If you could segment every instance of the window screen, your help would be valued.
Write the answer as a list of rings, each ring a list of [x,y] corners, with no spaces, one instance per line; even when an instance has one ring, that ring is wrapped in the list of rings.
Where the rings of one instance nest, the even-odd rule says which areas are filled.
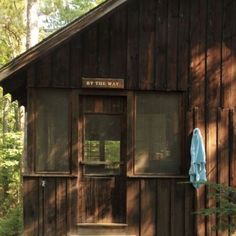
[[[180,126],[181,112],[181,96],[178,94],[138,94],[136,98],[136,121],[135,130],[136,128],[135,137],[135,173],[140,174],[162,174],[166,173],[171,174],[176,174],[180,172],[180,167],[181,163],[180,159],[181,153],[181,130]]]
[[[87,114],[84,116],[85,122],[85,130],[84,153],[84,159],[87,164],[85,168],[85,173],[90,174],[103,174],[101,173],[112,174],[119,173],[119,169],[121,142],[121,115],[91,114]]]
[[[38,90],[36,93],[36,104],[35,109],[36,113],[36,172],[69,172],[69,143],[68,120],[69,110],[68,106],[69,100],[68,102],[69,95],[67,91],[59,90]]]

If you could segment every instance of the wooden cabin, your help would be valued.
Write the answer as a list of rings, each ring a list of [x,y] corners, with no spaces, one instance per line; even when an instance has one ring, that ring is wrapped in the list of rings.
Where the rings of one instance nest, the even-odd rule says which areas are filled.
[[[27,155],[23,177],[24,183],[24,236],[100,235],[141,236],[201,236],[216,235],[211,227],[216,221],[215,217],[204,218],[191,214],[196,210],[206,206],[214,206],[213,202],[207,200],[207,192],[204,186],[196,190],[189,184],[182,184],[189,179],[188,173],[190,161],[190,144],[192,132],[195,127],[200,128],[204,140],[207,157],[206,167],[208,181],[236,186],[236,155],[235,128],[236,116],[234,112],[236,105],[236,1],[228,0],[109,0],[67,26],[16,58],[0,70],[0,83],[5,93],[9,93],[27,108]],[[228,235],[227,231],[216,234]]]

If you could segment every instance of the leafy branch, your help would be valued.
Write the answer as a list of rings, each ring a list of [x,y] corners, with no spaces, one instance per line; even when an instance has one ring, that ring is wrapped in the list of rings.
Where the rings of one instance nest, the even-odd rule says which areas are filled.
[[[209,201],[211,201],[213,206],[204,208],[199,210],[200,211],[194,212],[198,215],[205,216],[212,216],[216,217],[216,224],[212,226],[213,230],[223,230],[221,231],[228,230],[232,233],[236,231],[236,188],[222,184],[206,182],[205,184],[206,184],[208,195],[207,197]]]

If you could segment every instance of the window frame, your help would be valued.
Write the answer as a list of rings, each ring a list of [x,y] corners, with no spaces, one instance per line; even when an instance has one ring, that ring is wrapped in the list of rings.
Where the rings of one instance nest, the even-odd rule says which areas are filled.
[[[126,137],[127,136],[126,127],[126,114],[127,110],[126,108],[127,100],[125,103],[126,98],[127,98],[124,94],[116,93],[101,94],[99,93],[94,92],[92,93],[80,93],[79,96],[80,106],[79,110],[79,115],[80,125],[79,132],[81,136],[81,139],[79,140],[80,146],[79,144],[80,150],[79,165],[81,169],[82,176],[87,177],[109,177],[122,176],[126,175],[126,169],[125,162],[127,154],[126,151],[127,148],[125,143],[122,142],[122,137]],[[84,146],[85,142],[85,116],[87,115],[102,115],[119,116],[121,120],[121,134],[120,156],[120,161],[118,162],[120,167],[118,173],[86,173],[85,170],[85,166],[94,165],[88,161],[85,160]],[[89,96],[94,97],[119,97],[124,99],[124,111],[122,112],[98,112],[84,111],[84,99]],[[110,163],[105,163],[101,160],[100,163],[98,161],[97,165],[106,165]]]
[[[186,162],[186,156],[187,156],[185,151],[186,143],[186,101],[186,96],[184,92],[174,91],[138,91],[133,93],[130,100],[132,101],[130,105],[129,106],[133,108],[133,115],[129,118],[133,121],[131,121],[132,131],[132,152],[131,157],[132,169],[129,169],[128,174],[129,177],[145,177],[150,178],[148,177],[167,178],[179,178],[186,177],[187,173]],[[136,129],[137,107],[137,103],[138,95],[153,95],[151,94],[160,95],[166,95],[164,96],[172,95],[176,95],[180,96],[179,109],[179,130],[181,131],[180,136],[180,168],[179,172],[164,172],[144,173],[140,173],[136,172],[135,168],[136,142]]]
[[[70,89],[60,88],[54,89],[56,88],[33,88],[32,91],[33,102],[32,106],[33,116],[33,128],[34,132],[36,135],[33,135],[33,171],[35,175],[46,176],[72,176],[72,146],[71,148],[72,139],[71,135],[72,125],[71,120],[72,122],[72,100],[71,91]],[[52,93],[55,91],[62,91],[67,92],[68,104],[68,112],[67,116],[68,120],[67,129],[68,138],[67,142],[67,151],[68,171],[56,170],[51,170],[53,171],[47,170],[38,170],[37,167],[37,162],[36,157],[37,159],[37,155],[36,148],[37,150],[36,137],[37,135],[36,130],[37,119],[36,114],[38,112],[37,103],[37,93],[40,93],[44,91],[49,91]]]

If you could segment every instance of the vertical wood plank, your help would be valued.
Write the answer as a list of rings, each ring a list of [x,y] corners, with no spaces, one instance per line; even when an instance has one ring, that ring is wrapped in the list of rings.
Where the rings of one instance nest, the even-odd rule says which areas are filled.
[[[127,101],[127,174],[129,175],[133,175],[134,165],[134,137],[133,133],[134,127],[134,96],[133,92],[129,92],[128,94]]]
[[[126,6],[122,6],[119,10],[112,15],[110,25],[110,77],[126,78],[127,70],[127,17],[127,10]]]
[[[82,76],[85,77],[96,77],[97,75],[98,64],[97,55],[97,28],[96,26],[92,26],[92,27],[85,31],[84,31],[82,35],[83,39],[83,47],[83,67]]]
[[[120,200],[118,196],[117,197],[115,193],[114,195],[112,194],[116,192],[115,178],[108,178],[106,179],[101,179],[103,180],[98,179],[94,179],[94,190],[92,187],[91,192],[94,194],[93,199],[94,197],[95,207],[95,221],[93,222],[98,222],[111,223],[115,221],[113,220],[118,218],[117,213],[118,212],[119,212],[117,208],[119,208],[115,202]],[[113,205],[117,207],[113,209]],[[103,189],[107,189],[104,192]],[[116,209],[115,213],[113,210]]]
[[[99,22],[97,28],[98,26],[98,76],[101,77],[109,77],[110,73],[110,18],[106,17],[108,18],[105,18],[101,21]]]
[[[171,215],[170,200],[170,188],[171,190],[170,180],[165,179],[161,179],[157,181],[157,235],[167,236],[171,235],[170,218],[171,218],[170,213]]]
[[[84,190],[83,183],[84,185],[83,172],[83,167],[82,165],[78,165],[78,176],[77,183],[78,187],[77,192],[78,198],[77,213],[78,211],[77,218],[77,222],[80,223],[85,222],[85,215],[84,217],[85,207],[83,203],[83,198]],[[84,131],[83,133],[84,121],[82,113],[83,115],[83,110],[85,110],[85,106],[87,108],[86,103],[84,97],[79,97],[80,101],[79,100],[80,106],[78,107],[79,109],[79,114],[77,123],[78,129],[77,131],[78,135],[78,162],[80,163],[83,159],[83,139]],[[92,109],[90,106],[89,108],[92,110]]]
[[[228,137],[229,137],[228,130],[229,124],[228,115],[229,110],[227,109],[218,109],[218,173],[219,183],[228,185],[229,183],[229,150]]]
[[[207,177],[208,181],[213,182],[217,182],[217,109],[221,104],[221,88],[220,90],[221,82],[221,50],[222,28],[223,1],[221,0],[213,1],[215,0],[208,0],[207,25],[207,49],[206,68],[207,66],[206,75],[206,123],[206,139],[207,167]],[[216,231],[211,228],[217,223],[216,218],[214,215],[207,217],[207,226],[206,230],[208,235],[216,235]],[[214,207],[217,205],[213,199],[209,199],[206,204],[206,207]],[[209,187],[207,190],[207,195],[210,195],[212,190]]]
[[[45,182],[44,193],[44,211],[43,209],[44,215],[44,236],[56,236],[56,216],[57,218],[56,211],[56,182],[55,178],[48,178],[43,180],[47,182]]]
[[[161,1],[157,1],[157,5],[156,12],[157,16],[156,17],[156,32],[155,39],[156,53],[155,51],[156,56],[155,81],[155,85],[156,89],[166,89],[167,83],[166,84],[167,68],[167,48],[168,36],[167,32],[168,22],[168,1],[164,0],[159,0]]]
[[[79,197],[81,200],[79,201],[80,213],[79,211],[80,216],[79,217],[82,221],[82,223],[92,223],[96,222],[97,216],[96,202],[95,200],[96,188],[96,184],[94,179],[92,178],[83,178],[83,180],[79,183],[80,185]]]
[[[231,88],[231,99],[232,103],[230,107],[231,109],[231,107],[235,108],[236,106],[236,71],[236,36],[236,28],[233,23],[231,29],[232,38],[232,45],[231,49],[232,61],[231,73],[232,79],[230,84]],[[229,24],[236,21],[236,13],[235,15],[236,9],[236,2],[234,1],[231,3],[233,4],[232,9],[232,19]]]
[[[176,1],[168,1],[168,18],[167,39],[168,37],[167,52],[167,90],[176,90],[177,80],[177,72],[178,74],[177,68],[178,38],[179,30],[178,26],[179,16],[179,0],[174,0]]]
[[[172,180],[172,189],[171,196],[173,200],[172,201],[171,206],[173,209],[173,213],[174,213],[172,217],[173,217],[174,221],[171,225],[173,224],[173,230],[172,234],[173,236],[177,234],[176,233],[177,231],[179,235],[185,235],[185,226],[184,228],[185,220],[184,222],[185,213],[184,208],[185,210],[185,193],[186,195],[185,189],[185,185],[186,184],[180,183],[186,181],[182,179],[178,180]],[[188,194],[191,194],[189,191]]]
[[[222,10],[223,8],[221,0],[216,1],[210,0],[208,2],[207,32],[207,62],[206,91],[206,119],[207,123],[206,128],[207,165],[208,181],[213,182],[217,182],[217,117],[217,109],[221,104],[221,92],[220,88],[221,84],[221,50],[222,28]],[[212,216],[207,217],[207,234],[212,235],[218,234],[211,228],[217,223],[216,218],[213,214]],[[207,207],[214,207],[217,205],[213,199],[209,199],[206,204]],[[211,195],[211,189],[207,188],[207,195]]]
[[[75,233],[76,231],[76,225],[79,221],[77,223],[78,218],[77,209],[77,204],[78,198],[77,193],[78,189],[77,180],[76,178],[70,178],[72,179],[67,179],[67,219],[68,231],[71,233]]]
[[[229,110],[227,109],[220,109],[219,107],[218,112],[218,180],[220,184],[229,185],[229,157],[229,145],[228,141],[229,135]],[[218,233],[219,236],[225,236],[229,235],[227,230],[223,230]],[[228,219],[223,218],[219,221],[223,220],[224,221],[228,221]]]
[[[179,16],[178,28],[179,32],[178,33],[178,46],[177,57],[178,55],[177,62],[177,89],[180,90],[187,90],[188,88],[189,66],[190,68],[190,30],[190,1],[188,0],[179,0],[179,11],[178,18]]]
[[[127,233],[131,235],[133,234],[134,235],[139,236],[140,234],[139,226],[140,222],[140,185],[139,180],[128,180],[127,185],[127,222],[128,226]]]
[[[217,163],[217,110],[214,108],[208,110],[208,114],[207,127],[206,136],[207,146],[206,144],[207,150],[207,180],[210,182],[216,183],[217,181],[217,168],[218,170]],[[216,235],[216,231],[212,230],[212,225],[213,227],[216,223],[216,217],[214,216],[209,216],[207,219],[208,222],[207,231],[209,235]],[[207,203],[207,207],[215,207],[216,205],[215,201],[213,199],[209,199]],[[211,195],[210,189],[207,189],[207,195]]]
[[[205,142],[205,132],[204,121],[202,120],[204,116],[203,115],[202,109],[200,109],[197,107],[195,107],[193,113],[193,128],[200,128],[202,136],[203,136],[203,142]],[[197,211],[205,207],[205,188],[206,187],[202,186],[200,188],[195,190],[194,209],[194,211]],[[197,215],[195,217],[194,233],[199,236],[205,235],[205,217]]]
[[[34,101],[34,94],[33,89],[28,88],[27,91],[28,106],[27,113],[27,157],[25,161],[24,172],[26,174],[33,173],[34,171],[34,165],[35,159],[34,161],[35,143],[35,120]]]
[[[128,1],[128,29],[127,56],[127,80],[128,78],[127,85],[127,89],[134,89],[138,88],[139,74],[139,68],[138,70],[139,64],[139,5],[140,1],[134,0],[130,0],[132,1]]]
[[[193,216],[194,208],[194,191],[193,187],[189,184],[186,184],[185,187],[185,192],[184,190],[185,195],[184,200],[184,226],[185,236],[190,236],[194,235],[194,214]]]
[[[192,107],[198,106],[199,107],[204,107],[205,95],[205,56],[206,44],[205,46],[206,34],[205,30],[206,26],[205,24],[206,22],[206,9],[207,9],[205,0],[199,0],[195,1],[191,1],[191,18],[190,33],[191,39],[190,43],[191,49],[191,69],[190,73],[191,81],[191,103]]]
[[[222,11],[223,7],[222,4],[222,0],[209,0],[208,3],[207,31],[207,62],[206,60],[207,66],[207,72],[206,70],[207,76],[206,86],[207,92],[206,101],[208,109],[215,108],[220,106],[220,95],[221,73],[221,49],[222,27]]]
[[[236,187],[236,129],[235,131],[236,118],[235,111],[232,109],[230,109],[229,120],[229,148],[230,166],[230,186],[235,187]]]
[[[119,176],[115,177],[115,187],[112,194],[112,212],[113,222],[123,223],[126,222],[126,186],[127,181],[125,176],[123,175],[121,176]],[[117,202],[120,202],[120,204],[117,204]]]
[[[185,155],[187,160],[186,161],[187,173],[188,173],[191,163],[190,149],[191,145],[191,139],[194,125],[193,116],[193,110],[189,111],[187,111],[186,114],[186,135],[185,140],[186,138],[185,142],[186,146],[185,151]]]
[[[185,223],[184,221],[185,231],[185,235],[188,236],[194,235],[194,215],[192,214],[194,210],[194,203],[195,191],[192,185],[190,184],[186,184],[185,187],[185,196],[184,201],[185,199],[185,203],[184,213],[185,213],[184,217]],[[186,130],[186,141],[187,147],[186,152],[187,162],[186,160],[187,166],[187,170],[188,172],[190,167],[191,161],[190,151],[192,132],[193,132],[193,128],[195,125],[196,121],[194,121],[196,117],[194,117],[196,112],[197,111],[191,110],[187,112],[186,117],[187,115]]]
[[[154,54],[155,32],[155,16],[156,2],[155,0],[143,1],[141,0],[139,4],[140,4],[140,17],[139,21],[140,25],[139,42],[139,88],[142,89],[152,89],[154,84]]]
[[[175,181],[176,180],[172,179],[170,181],[170,198],[169,202],[170,206],[170,235],[173,236],[175,235],[176,219],[175,210],[175,206],[176,208],[175,202],[177,199],[175,192]],[[179,217],[181,217],[180,215]],[[181,235],[181,232],[180,233]]]
[[[82,135],[78,132],[79,130],[79,124],[78,120],[79,116],[79,99],[78,92],[75,90],[74,89],[71,93],[71,135],[71,169],[70,167],[72,175],[77,175],[78,173],[78,160],[79,144],[78,135]]]
[[[235,79],[233,79],[233,75],[235,75],[235,69],[233,65],[234,65],[235,61],[235,54],[233,50],[233,46],[235,49],[235,35],[236,31],[233,23],[234,22],[236,17],[235,15],[236,5],[235,1],[225,0],[224,3],[223,10],[224,8],[223,15],[223,29],[222,52],[222,87],[222,106],[227,108],[231,107],[235,105],[235,100],[233,100],[233,98],[235,99],[235,94],[233,94],[233,90],[235,93]]]
[[[235,172],[236,168],[235,153],[236,149],[235,134],[235,118],[234,109],[230,109],[229,112],[229,185],[232,187],[236,187],[236,183]],[[233,217],[230,217],[229,219],[230,223],[234,223],[235,219],[234,221]]]
[[[44,182],[41,182],[45,180],[43,178],[39,178],[38,189],[39,187],[39,222],[38,220],[39,224],[39,236],[44,236],[45,222],[44,216],[45,214],[44,215],[45,205],[45,193],[43,185]]]
[[[35,84],[36,78],[35,71],[35,67],[36,66],[32,65],[28,68],[27,73],[27,87],[33,87]]]
[[[60,87],[69,87],[70,73],[70,49],[68,42],[67,44],[64,44],[59,48],[54,51],[52,55],[52,82],[51,86]]]
[[[66,236],[67,234],[68,225],[67,224],[67,200],[68,202],[67,195],[67,188],[66,179],[64,178],[57,178],[56,181],[56,216],[55,214],[56,220],[56,235]]]
[[[83,64],[82,61],[83,57],[82,40],[81,34],[78,34],[70,43],[70,86],[73,87],[77,87],[81,86],[82,64]]]
[[[28,177],[25,177],[23,181],[24,191],[24,199],[23,203],[24,209],[24,235],[27,236],[32,236],[32,235],[36,236],[38,235],[38,231],[39,225],[38,226],[39,214],[39,197],[38,199],[39,194],[38,183],[37,179]]]
[[[52,63],[51,54],[47,54],[49,55],[46,55],[37,62],[35,63],[36,71],[36,78],[35,85],[41,87],[48,87],[52,82]]]
[[[147,235],[151,236],[155,236],[156,234],[156,186],[156,182],[155,178],[150,180],[141,180],[141,229],[141,235],[143,236]]]

